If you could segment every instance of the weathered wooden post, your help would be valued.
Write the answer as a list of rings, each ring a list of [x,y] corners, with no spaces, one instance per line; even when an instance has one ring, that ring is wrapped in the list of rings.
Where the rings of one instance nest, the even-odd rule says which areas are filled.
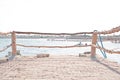
[[[96,45],[97,41],[97,30],[94,30],[92,37],[92,45]],[[96,52],[96,47],[92,46],[91,47],[91,57],[94,58],[95,58]]]
[[[8,59],[9,61],[12,60],[13,60],[17,53],[16,46],[16,35],[14,30],[11,35],[12,48],[12,55],[11,53]]]
[[[12,33],[12,55],[14,55],[15,56],[17,52],[16,47],[16,35],[14,30]]]

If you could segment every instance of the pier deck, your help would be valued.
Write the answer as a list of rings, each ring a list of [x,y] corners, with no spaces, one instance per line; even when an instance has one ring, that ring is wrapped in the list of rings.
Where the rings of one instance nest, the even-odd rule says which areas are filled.
[[[1,63],[0,66],[0,80],[120,80],[120,64],[118,64],[114,62],[110,62],[110,61],[99,58],[98,60],[94,61],[93,62],[89,56],[85,57],[81,57],[68,55],[54,56],[56,55],[44,58],[28,57],[19,57],[15,58],[15,60],[7,62]]]

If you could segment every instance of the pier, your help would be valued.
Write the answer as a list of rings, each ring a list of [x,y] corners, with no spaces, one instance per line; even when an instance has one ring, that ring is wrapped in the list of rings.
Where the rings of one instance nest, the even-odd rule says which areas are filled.
[[[43,58],[29,57],[16,57],[13,61],[7,62],[0,64],[0,79],[3,80],[119,80],[120,78],[120,65],[115,62],[111,62],[105,59],[103,59],[99,57],[97,57],[97,60],[91,60],[90,56],[83,57],[79,57],[74,55],[54,55],[50,55],[50,57]]]
[[[11,55],[7,57],[2,61],[0,61],[0,79],[3,80],[119,80],[120,78],[120,64],[107,60],[106,54],[102,52],[106,52],[110,54],[120,54],[120,51],[118,51],[107,49],[103,47],[102,40],[100,36],[100,34],[111,34],[120,31],[120,26],[117,27],[106,31],[98,31],[88,32],[70,33],[49,33],[31,32],[24,32],[16,31],[4,33],[0,33],[0,35],[11,35],[11,44],[10,44],[6,46],[2,49],[0,49],[0,52],[2,52],[11,47]],[[17,43],[17,39],[16,35],[17,35],[21,34],[31,34],[54,35],[70,35],[87,34],[91,34],[92,36],[91,40],[91,44],[87,45],[78,45],[60,46],[51,46],[27,45],[19,43]],[[85,54],[81,56],[80,56],[78,52],[78,55],[51,55],[46,57],[28,56],[22,56],[18,55],[17,46],[19,46],[25,48],[73,48],[90,47],[91,49],[92,50],[88,53],[90,54]],[[103,54],[104,58],[102,58],[96,54],[96,49],[97,49],[101,50],[102,54]],[[95,45],[98,43],[98,39],[99,37],[102,46],[98,45]]]

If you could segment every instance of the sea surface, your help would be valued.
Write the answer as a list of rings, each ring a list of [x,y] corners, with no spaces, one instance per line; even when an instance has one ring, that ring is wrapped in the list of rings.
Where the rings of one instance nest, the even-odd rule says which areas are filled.
[[[59,48],[29,48],[17,46],[17,50],[20,50],[21,55],[26,56],[35,56],[37,54],[46,53],[58,55],[78,55],[80,53],[88,52],[92,49],[89,47],[73,48],[61,48],[63,49]],[[40,39],[17,39],[16,42],[18,44],[23,44],[29,46],[66,46],[75,45],[80,43],[79,41],[74,41],[70,40],[70,41],[63,40],[59,41],[60,40],[55,41],[57,40]],[[120,51],[120,43],[113,43],[109,41],[105,41],[107,42],[103,42],[103,44],[106,49],[110,49],[111,51],[111,49],[116,51]],[[107,59],[120,63],[120,54],[110,54],[106,53],[107,57]],[[11,44],[11,39],[0,39],[0,50],[7,46],[7,45]],[[10,52],[11,52],[11,47],[9,48],[3,52],[0,52],[0,57],[4,57],[9,54],[7,53]],[[102,52],[101,54],[100,50],[97,49],[96,53],[100,55],[102,57],[103,57]],[[86,44],[91,44],[91,42],[87,42],[81,41],[81,45],[82,43],[83,45]]]

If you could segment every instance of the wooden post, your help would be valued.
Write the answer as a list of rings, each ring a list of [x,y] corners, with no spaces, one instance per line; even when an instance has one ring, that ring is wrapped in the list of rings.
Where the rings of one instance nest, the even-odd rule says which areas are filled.
[[[16,55],[17,52],[16,47],[16,35],[14,31],[12,33],[12,55]]]
[[[97,41],[97,32],[96,34],[97,31],[95,29],[92,37],[92,44],[95,45],[96,45]],[[93,46],[91,46],[91,57],[93,57],[94,58],[96,54],[96,48]]]

